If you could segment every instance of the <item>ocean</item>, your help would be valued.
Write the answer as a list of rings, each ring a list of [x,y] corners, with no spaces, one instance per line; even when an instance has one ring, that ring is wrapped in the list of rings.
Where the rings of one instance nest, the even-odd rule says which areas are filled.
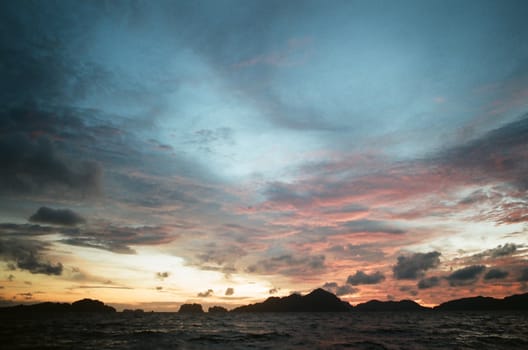
[[[0,349],[7,349],[168,349],[480,349],[528,349],[528,313],[504,312],[473,312],[359,313],[317,313],[205,314],[150,313],[138,314],[99,314],[41,315],[33,317],[0,317]]]

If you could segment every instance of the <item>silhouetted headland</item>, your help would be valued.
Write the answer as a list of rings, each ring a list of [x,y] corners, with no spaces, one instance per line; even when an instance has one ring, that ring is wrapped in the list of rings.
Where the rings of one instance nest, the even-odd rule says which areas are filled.
[[[178,313],[191,313],[195,314],[200,313],[204,313],[203,308],[202,310],[202,305],[194,303],[195,304],[185,304],[181,305],[179,310]]]
[[[480,296],[453,300],[443,303],[434,308],[435,310],[446,311],[486,311],[509,310],[528,311],[528,293],[509,296],[502,299],[498,299],[490,297],[484,297]]]
[[[331,293],[322,289],[317,289],[304,296],[297,294],[293,294],[289,296],[280,298],[278,297],[271,297],[263,302],[239,307],[232,310],[232,312],[344,312],[352,310],[352,306],[348,303],[340,300],[338,297]]]
[[[101,301],[89,299],[82,299],[71,304],[67,303],[60,303],[46,302],[29,305],[20,305],[0,308],[0,313],[19,314],[55,313],[115,313],[116,309],[110,306],[106,305]]]

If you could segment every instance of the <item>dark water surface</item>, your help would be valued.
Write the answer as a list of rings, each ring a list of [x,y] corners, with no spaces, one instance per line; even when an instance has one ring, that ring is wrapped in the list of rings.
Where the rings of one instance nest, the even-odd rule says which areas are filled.
[[[147,313],[139,315],[114,314],[106,315],[65,315],[26,317],[0,317],[0,349],[46,348],[53,349],[255,349],[528,349],[528,314],[511,312],[481,313],[457,313],[425,312],[421,313],[326,313],[191,315],[184,315],[173,313]]]

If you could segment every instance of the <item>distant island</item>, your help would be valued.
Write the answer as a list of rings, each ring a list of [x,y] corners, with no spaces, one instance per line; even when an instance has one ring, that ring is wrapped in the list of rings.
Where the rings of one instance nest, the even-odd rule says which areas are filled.
[[[418,312],[424,311],[435,312],[470,311],[528,311],[528,293],[509,296],[502,299],[480,296],[453,300],[445,302],[433,308],[425,307],[411,300],[391,301],[385,301],[373,300],[353,306],[324,289],[319,288],[306,295],[294,294],[284,297],[270,297],[263,302],[237,307],[230,311],[221,306],[213,306],[208,309],[208,313],[213,314],[238,313],[251,313],[274,312],[280,313],[289,312]],[[30,315],[48,313],[115,313],[116,309],[97,300],[87,299],[82,299],[71,304],[67,303],[60,303],[46,302],[29,305],[21,305],[6,307],[0,307],[0,315]],[[182,304],[178,312],[184,314],[205,314],[201,304]],[[134,310],[126,309],[121,313],[138,315],[143,314],[144,310],[138,309]]]
[[[231,312],[344,312],[351,311],[353,307],[349,303],[342,301],[335,295],[323,289],[319,288],[304,296],[297,294],[293,294],[289,296],[280,298],[278,297],[270,297],[263,302],[234,308]]]
[[[196,304],[185,304],[181,305],[179,310],[178,313],[190,313],[195,314],[204,313],[202,306],[203,305],[198,304],[194,303]]]
[[[67,303],[60,303],[46,302],[29,305],[20,305],[0,308],[0,314],[8,313],[11,314],[30,314],[53,313],[115,313],[116,309],[110,306],[106,305],[101,301],[89,299],[81,299],[83,300],[76,301],[71,304]]]

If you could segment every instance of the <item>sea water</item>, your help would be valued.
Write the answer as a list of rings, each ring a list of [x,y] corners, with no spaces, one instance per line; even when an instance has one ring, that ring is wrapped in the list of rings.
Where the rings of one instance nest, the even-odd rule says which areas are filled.
[[[480,349],[528,349],[528,313],[504,312],[472,312],[360,313],[310,313],[212,314],[186,315],[174,313],[115,314],[37,315],[30,317],[0,316],[0,349],[25,349],[32,348],[47,349],[195,349]]]

